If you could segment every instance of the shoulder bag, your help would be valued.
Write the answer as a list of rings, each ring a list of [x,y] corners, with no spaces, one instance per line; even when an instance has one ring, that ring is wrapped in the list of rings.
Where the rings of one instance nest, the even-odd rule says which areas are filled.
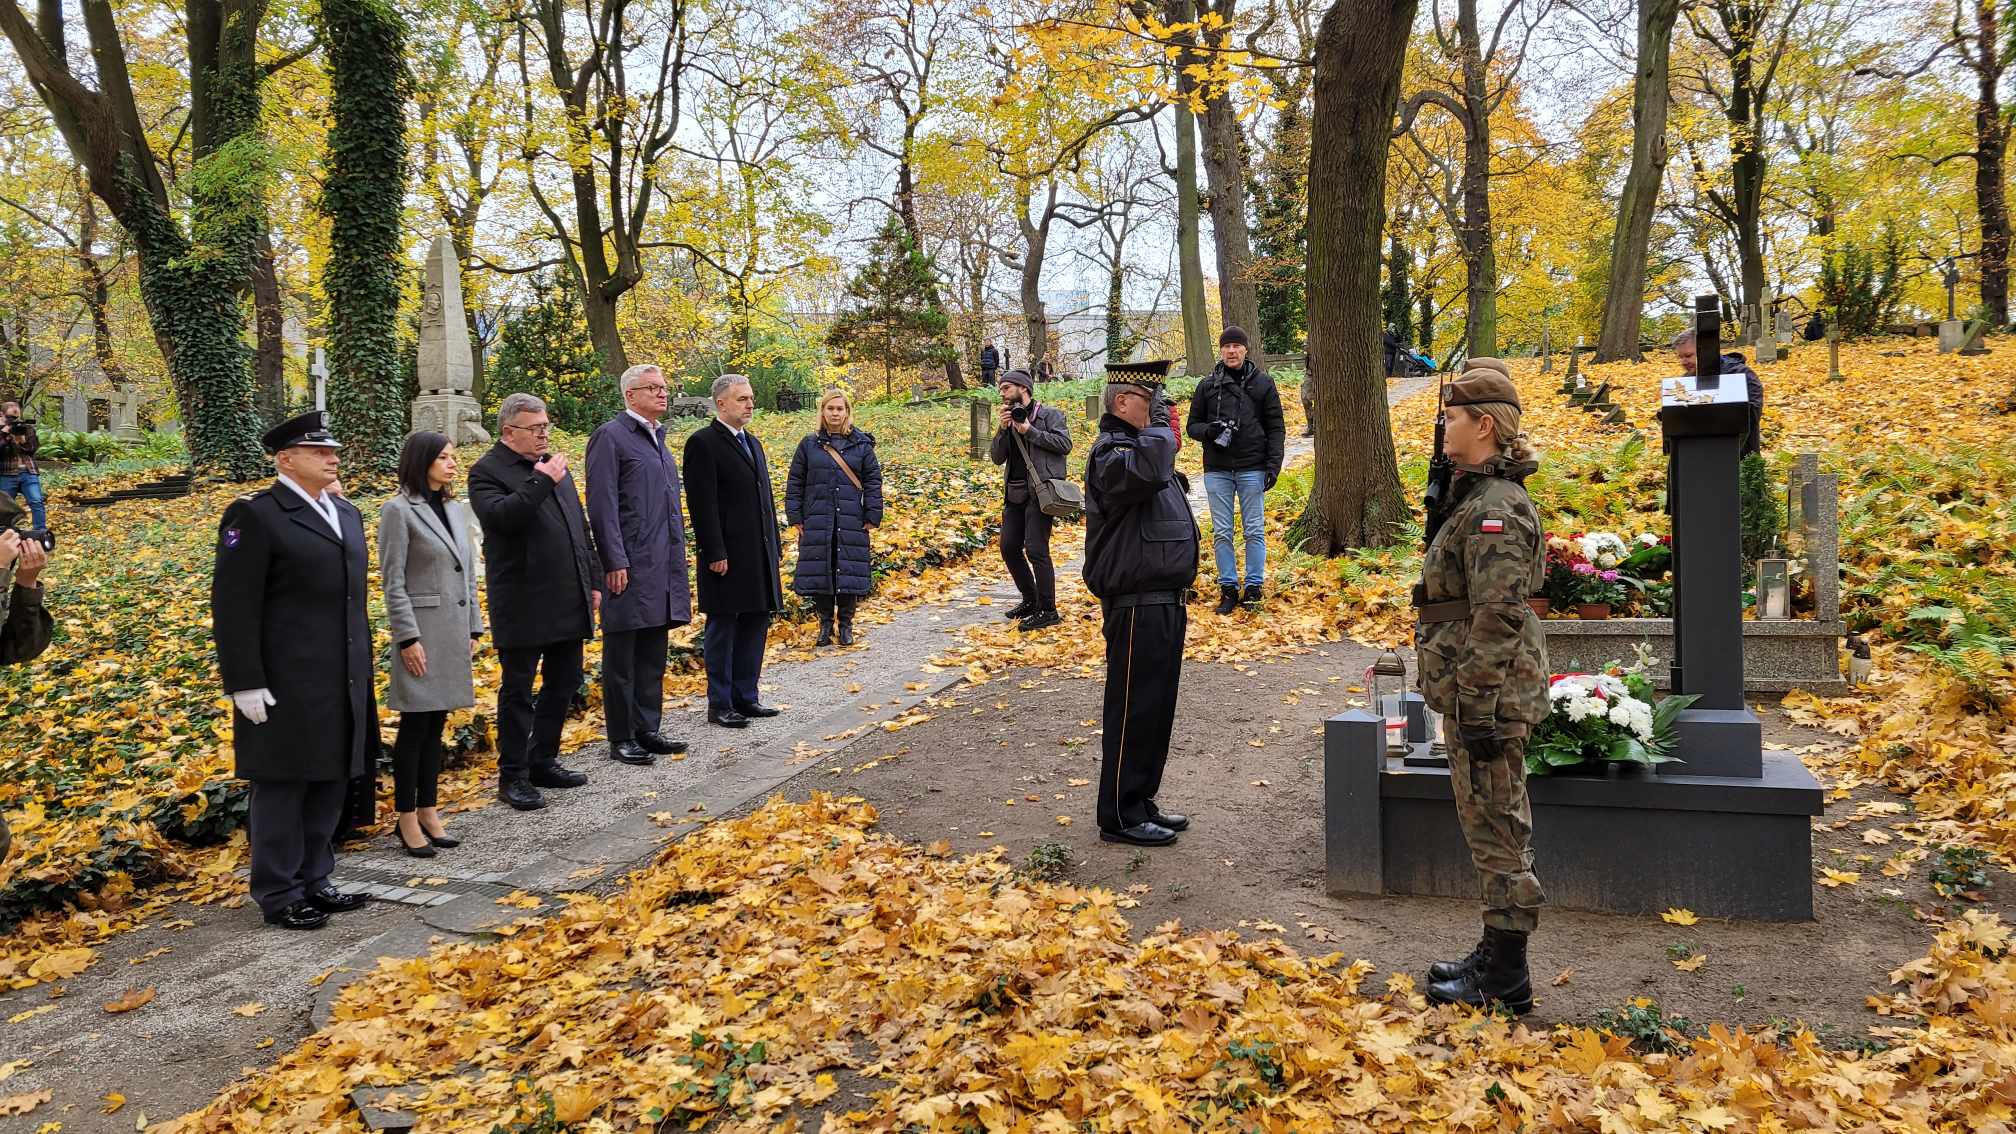
[[[1060,519],[1075,519],[1083,514],[1084,500],[1081,487],[1063,478],[1036,479],[1031,475],[1040,510],[1045,514]],[[1034,465],[1022,432],[1011,428],[1015,441],[1022,454],[1025,465],[1033,473]]]
[[[827,442],[821,439],[820,446],[840,469],[857,490],[865,493],[863,482],[841,455]]]

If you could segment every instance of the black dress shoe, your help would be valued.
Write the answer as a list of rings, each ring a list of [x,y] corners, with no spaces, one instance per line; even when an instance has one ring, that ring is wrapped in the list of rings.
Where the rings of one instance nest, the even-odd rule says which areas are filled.
[[[709,712],[707,721],[711,724],[729,728],[746,728],[749,724],[749,719],[737,712],[731,710],[718,713]]]
[[[530,776],[530,781],[535,787],[563,789],[582,786],[588,782],[587,774],[566,768],[557,761],[535,764]]]
[[[369,902],[369,897],[362,893],[346,893],[336,889],[326,882],[317,889],[308,894],[306,900],[315,908],[326,913],[338,913],[354,911],[361,908]]]
[[[435,847],[431,837],[427,836],[423,829],[423,842],[417,845],[409,844],[405,841],[403,833],[395,827],[395,835],[404,852],[411,857],[422,858],[431,858],[436,857]]]
[[[427,842],[436,848],[451,849],[461,845],[461,840],[445,834],[438,836],[431,834],[426,834]]]
[[[1188,829],[1190,825],[1190,818],[1180,813],[1165,812],[1151,802],[1150,807],[1151,822],[1175,832],[1180,832]]]
[[[735,711],[741,716],[752,719],[763,718],[771,718],[780,715],[780,710],[759,703],[748,706],[740,707]]]
[[[647,752],[659,755],[670,755],[688,752],[688,745],[685,741],[671,740],[657,732],[639,733],[634,739],[637,744]]]
[[[1020,620],[1040,611],[1040,605],[1032,600],[1024,599],[1020,603],[1004,612],[1003,617],[1009,620]]]
[[[610,753],[612,759],[629,765],[642,766],[654,764],[657,758],[633,740],[622,742],[613,746]]]
[[[306,900],[301,900],[277,911],[268,912],[263,915],[266,924],[292,930],[313,930],[322,928],[329,921],[329,915]]]
[[[539,792],[528,780],[516,779],[503,782],[499,790],[499,798],[517,810],[528,811],[540,809],[545,806],[545,801]]]
[[[1063,620],[1058,612],[1054,610],[1045,610],[1031,615],[1021,620],[1019,630],[1025,632],[1032,632],[1061,624]]]
[[[1102,829],[1100,835],[1102,841],[1142,846],[1161,846],[1173,843],[1177,837],[1176,832],[1153,822],[1145,822],[1116,831]]]

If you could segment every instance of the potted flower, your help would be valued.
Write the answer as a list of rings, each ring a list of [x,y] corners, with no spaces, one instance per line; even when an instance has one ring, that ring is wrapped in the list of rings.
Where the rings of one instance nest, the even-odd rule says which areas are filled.
[[[1579,592],[1579,584],[1574,570],[1575,564],[1583,561],[1578,546],[1572,537],[1549,535],[1546,540],[1546,549],[1543,565],[1543,579],[1540,593],[1528,600],[1537,614],[1544,616],[1553,608],[1568,609],[1573,605]]]
[[[1622,604],[1627,596],[1620,572],[1615,567],[1601,568],[1588,561],[1572,565],[1571,571],[1575,578],[1574,603],[1578,617],[1587,620],[1607,619],[1615,607]]]
[[[1629,765],[1648,767],[1678,759],[1671,754],[1675,743],[1673,721],[1698,698],[1691,695],[1674,695],[1655,701],[1651,686],[1639,666],[1625,671],[1614,665],[1601,674],[1554,674],[1549,687],[1550,713],[1532,733],[1525,759],[1528,775],[1546,775],[1569,769],[1611,769]]]

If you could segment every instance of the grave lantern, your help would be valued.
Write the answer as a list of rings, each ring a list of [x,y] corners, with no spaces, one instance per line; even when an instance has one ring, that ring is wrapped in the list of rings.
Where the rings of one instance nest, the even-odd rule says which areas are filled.
[[[1389,648],[1366,670],[1364,685],[1371,703],[1384,720],[1385,752],[1389,755],[1404,755],[1407,748],[1405,695],[1407,691],[1407,677],[1405,665],[1397,653]]]
[[[1780,557],[1767,557],[1758,559],[1756,566],[1757,613],[1760,620],[1786,620],[1790,618],[1790,564],[1788,559]]]

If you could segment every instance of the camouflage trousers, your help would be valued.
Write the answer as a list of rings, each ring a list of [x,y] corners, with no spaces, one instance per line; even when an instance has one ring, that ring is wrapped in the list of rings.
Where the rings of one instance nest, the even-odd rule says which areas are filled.
[[[1454,801],[1465,839],[1481,881],[1485,925],[1504,930],[1531,932],[1537,927],[1539,909],[1546,899],[1533,868],[1534,858],[1531,846],[1532,821],[1524,771],[1525,737],[1503,739],[1504,758],[1482,764],[1473,762],[1461,742],[1454,715],[1444,718]]]

